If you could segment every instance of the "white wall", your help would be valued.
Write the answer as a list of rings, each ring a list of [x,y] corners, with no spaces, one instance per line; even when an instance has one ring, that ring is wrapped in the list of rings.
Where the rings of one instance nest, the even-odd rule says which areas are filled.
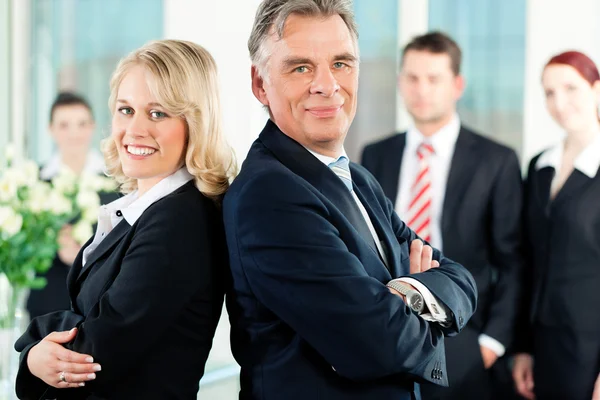
[[[30,37],[30,0],[14,0],[9,3],[11,23],[10,26],[10,53],[11,57],[10,74],[10,108],[12,116],[10,120],[11,126],[10,125],[11,133],[9,138],[15,145],[16,153],[19,157],[24,154],[26,132],[27,104],[29,89],[29,73],[30,47],[29,49]]]
[[[416,36],[426,33],[428,31],[429,19],[429,0],[398,0],[398,41],[399,45],[398,54],[398,60],[400,64],[401,50],[406,44]],[[411,118],[405,108],[397,86],[397,99],[398,109],[396,117],[396,131],[402,131],[406,130],[411,122]]]
[[[540,80],[543,67],[550,57],[565,50],[579,50],[591,57],[596,63],[600,62],[600,0],[529,0],[527,5],[526,38],[526,65],[524,89],[524,123],[523,146],[523,163],[526,164],[535,154],[560,140],[563,134],[560,129],[553,121],[545,109],[545,102]]]
[[[250,146],[262,129],[267,119],[267,115],[258,101],[251,92],[250,67],[251,65],[247,45],[257,7],[261,0],[233,0],[225,1],[203,0],[165,0],[165,18],[164,22],[165,38],[190,40],[204,46],[215,58],[219,71],[221,86],[221,98],[227,138],[235,150],[240,163],[245,157]]]
[[[3,164],[4,149],[9,139],[11,111],[10,107],[10,82],[9,78],[10,68],[10,21],[9,14],[10,10],[8,1],[0,1],[0,169]]]

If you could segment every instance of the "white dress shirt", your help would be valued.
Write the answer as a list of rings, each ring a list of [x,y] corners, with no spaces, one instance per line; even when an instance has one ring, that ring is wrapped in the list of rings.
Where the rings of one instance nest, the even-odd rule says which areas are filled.
[[[595,177],[600,166],[600,134],[575,158],[573,168],[578,170],[590,178],[594,178]],[[535,166],[536,170],[546,167],[551,167],[555,169],[555,171],[559,171],[561,167],[564,150],[564,142],[561,141],[560,143],[543,152],[538,159]],[[557,183],[558,175],[559,174],[555,174],[552,183],[552,187]]]
[[[411,188],[415,181],[419,168],[419,163],[417,153],[419,146],[424,142],[430,143],[435,152],[429,157],[431,182],[431,237],[430,244],[443,252],[443,243],[441,231],[441,221],[448,177],[455,146],[460,130],[460,118],[455,114],[449,123],[443,127],[431,137],[427,138],[413,126],[407,131],[405,147],[401,163],[397,198],[395,206],[396,213],[404,220],[403,216],[407,214],[412,195]]]
[[[444,324],[449,322],[448,309],[436,299],[426,286],[414,279],[410,278],[401,278],[397,280],[410,284],[422,294],[424,301],[427,305],[429,310],[435,310],[435,314],[425,313],[420,315],[423,319]],[[353,190],[351,193],[368,227],[376,245],[379,253],[385,264],[388,265],[388,259],[377,233],[367,211]],[[344,149],[342,149],[342,153],[337,159],[319,154],[307,149],[313,155],[320,161],[327,166],[336,161],[342,157],[348,158]]]
[[[183,167],[171,175],[161,180],[139,198],[137,190],[108,204],[100,207],[98,221],[98,226],[92,243],[83,251],[82,266],[84,267],[91,254],[118,223],[125,219],[128,224],[132,226],[149,206],[173,192],[194,178],[185,167]]]
[[[412,194],[411,189],[419,169],[419,163],[417,155],[417,149],[424,142],[431,144],[435,152],[430,156],[431,196],[431,245],[443,252],[443,241],[441,227],[443,207],[447,187],[447,183],[456,144],[459,135],[461,123],[458,115],[454,114],[451,120],[437,132],[426,138],[414,125],[409,128],[406,135],[406,142],[401,163],[397,198],[395,208],[397,214],[401,217],[407,213]],[[500,357],[505,353],[505,346],[495,339],[482,333],[478,339],[480,345],[488,348]]]
[[[86,158],[86,162],[82,171],[91,174],[102,174],[105,170],[105,165],[103,156],[96,150],[92,149],[89,152]],[[46,162],[40,171],[40,179],[45,180],[51,180],[59,173],[64,166],[59,153],[53,155],[47,163]]]

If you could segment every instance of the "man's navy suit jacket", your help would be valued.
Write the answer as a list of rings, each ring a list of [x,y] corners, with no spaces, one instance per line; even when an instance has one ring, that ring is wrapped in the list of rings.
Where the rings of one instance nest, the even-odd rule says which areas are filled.
[[[473,278],[466,269],[434,250],[434,258],[440,261],[440,267],[418,274],[409,275],[409,245],[416,236],[394,213],[393,207],[372,175],[359,165],[351,163],[354,191],[366,209],[385,250],[388,262],[387,267],[380,257],[371,234],[350,191],[332,171],[298,143],[285,134],[270,120],[249,152],[240,173],[225,197],[223,210],[233,278],[233,290],[228,296],[228,308],[232,325],[232,351],[241,368],[241,399],[321,399],[334,400],[394,398],[398,400],[414,398],[415,382],[427,381],[447,386],[445,365],[444,336],[456,334],[463,328],[476,308],[477,292]],[[426,321],[412,312],[399,297],[391,293],[385,285],[390,279],[408,275],[424,284],[451,312],[451,324],[447,327]]]

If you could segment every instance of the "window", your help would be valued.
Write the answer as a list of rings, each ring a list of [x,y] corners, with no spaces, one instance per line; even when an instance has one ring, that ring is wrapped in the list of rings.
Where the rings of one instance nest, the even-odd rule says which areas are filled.
[[[59,90],[73,90],[85,96],[92,106],[97,125],[95,145],[109,133],[110,115],[107,104],[109,96],[109,83],[110,77],[120,58],[151,40],[163,38],[163,0],[114,0],[92,1],[64,0],[34,0],[31,4],[31,71],[29,105],[27,109],[27,149],[30,157],[39,162],[43,162],[49,158],[53,150],[52,141],[47,132],[50,106]]]
[[[524,100],[523,95],[524,84],[526,3],[520,0],[483,0],[474,2],[469,0],[429,0],[429,30],[442,30],[456,40],[463,52],[462,73],[466,79],[467,86],[458,108],[462,121],[476,130],[510,146],[520,153],[522,147],[523,113]]]

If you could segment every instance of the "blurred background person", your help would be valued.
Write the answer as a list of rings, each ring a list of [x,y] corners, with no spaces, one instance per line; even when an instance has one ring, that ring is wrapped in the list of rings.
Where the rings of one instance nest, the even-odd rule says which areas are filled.
[[[83,173],[90,174],[103,174],[105,169],[103,156],[91,146],[95,130],[95,124],[92,110],[86,99],[79,95],[71,92],[62,92],[57,95],[50,109],[49,122],[49,131],[56,145],[56,153],[43,166],[40,171],[40,178],[49,181],[56,177],[64,168],[78,176]],[[59,235],[59,249],[50,269],[45,274],[38,274],[47,280],[46,286],[41,289],[32,289],[27,302],[27,309],[31,319],[53,311],[70,309],[70,302],[66,283],[68,271],[82,245],[75,240],[72,233],[73,224],[67,224],[61,231]],[[100,193],[101,203],[105,204],[116,198],[116,194]]]
[[[549,114],[566,133],[565,139],[534,157],[530,163],[525,187],[526,221],[526,247],[528,255],[525,285],[530,301],[523,301],[523,320],[518,331],[518,349],[523,352],[515,356],[513,374],[518,392],[526,398],[542,400],[552,399],[587,400],[600,398],[599,380],[600,364],[600,220],[600,127],[598,111],[600,103],[600,75],[594,62],[585,54],[574,50],[558,54],[549,60],[542,73],[542,84]]]
[[[521,220],[522,188],[519,162],[514,151],[474,132],[463,124],[456,111],[456,105],[463,93],[466,82],[460,73],[461,50],[453,39],[439,31],[416,37],[403,48],[399,80],[400,92],[414,124],[409,130],[367,146],[363,153],[362,164],[374,174],[393,203],[398,214],[421,237],[467,268],[475,278],[479,297],[477,311],[460,334],[445,341],[450,389],[432,385],[422,385],[422,399],[489,399],[493,392],[491,368],[511,344],[516,313],[521,263]]]
[[[216,65],[211,55],[202,47],[192,42],[165,40],[150,43],[127,56],[119,63],[111,81],[112,136],[105,140],[103,149],[109,173],[127,195],[101,208],[96,234],[79,253],[69,275],[70,311],[58,311],[35,318],[14,347],[22,353],[16,388],[19,398],[98,399],[195,399],[221,311],[229,273],[220,204],[235,168],[233,155],[223,136]]]

